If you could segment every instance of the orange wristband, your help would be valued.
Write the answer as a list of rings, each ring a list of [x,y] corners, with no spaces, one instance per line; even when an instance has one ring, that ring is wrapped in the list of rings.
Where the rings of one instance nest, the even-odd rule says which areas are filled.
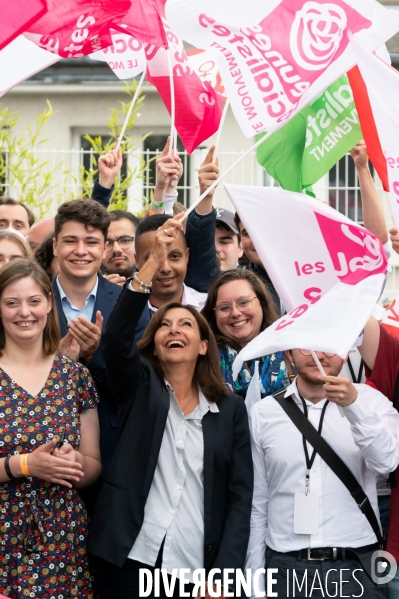
[[[87,362],[92,359],[92,358],[94,354],[84,357],[85,356],[81,356],[81,357],[84,361],[85,359],[85,362]]]
[[[28,454],[21,454],[20,457],[20,465],[22,473],[25,477],[31,476],[29,471],[27,462],[28,456]]]

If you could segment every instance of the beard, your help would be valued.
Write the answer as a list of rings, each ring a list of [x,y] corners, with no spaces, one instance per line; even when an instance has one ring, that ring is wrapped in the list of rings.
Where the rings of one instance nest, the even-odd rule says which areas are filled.
[[[298,375],[305,381],[310,384],[315,385],[320,385],[320,378],[319,380],[320,373],[318,369],[310,368],[310,366],[314,364],[313,360],[306,365],[299,366],[294,362],[295,367]],[[341,364],[333,365],[329,364],[329,366],[322,362],[322,365],[325,371],[327,376],[338,376],[341,370],[344,360]]]
[[[110,268],[112,269],[106,268],[102,263],[101,272],[104,275],[117,274],[121,276],[123,276],[127,278],[131,278],[133,276],[135,268],[130,266],[115,268]]]

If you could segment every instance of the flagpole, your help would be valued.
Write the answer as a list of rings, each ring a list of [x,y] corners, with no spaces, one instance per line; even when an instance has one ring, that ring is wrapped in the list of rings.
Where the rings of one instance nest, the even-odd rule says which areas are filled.
[[[320,372],[323,376],[326,376],[326,374],[322,365],[321,364],[319,359],[316,354],[314,350],[311,350],[311,354]],[[339,411],[342,417],[345,417],[345,414],[342,407],[340,405],[336,404]]]
[[[174,82],[170,52],[169,48],[166,49],[168,64],[169,75],[170,85],[170,89],[171,111],[171,124],[170,141],[170,145],[168,154],[171,155],[174,148],[175,140],[175,101]]]
[[[127,114],[120,134],[115,148],[117,150],[119,149],[122,141],[125,134],[126,129],[134,107],[141,89],[144,80],[145,74],[145,70],[144,70],[137,86]]]
[[[262,137],[252,146],[246,151],[229,167],[223,172],[217,180],[212,183],[208,189],[204,192],[199,197],[188,209],[183,215],[179,222],[185,223],[184,222],[197,206],[228,174],[250,154],[268,138],[274,131],[267,133]]]
[[[228,110],[229,104],[229,100],[227,99],[224,105],[224,108],[222,114],[221,119],[218,130],[215,144],[215,148],[212,162],[215,163],[216,161],[216,156],[220,142],[222,132],[226,115]]]

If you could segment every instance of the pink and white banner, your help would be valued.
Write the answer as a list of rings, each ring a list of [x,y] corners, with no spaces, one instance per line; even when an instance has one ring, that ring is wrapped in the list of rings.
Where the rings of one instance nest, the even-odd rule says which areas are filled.
[[[397,296],[391,303],[388,308],[384,312],[383,317],[380,323],[394,336],[399,338],[399,296]]]
[[[190,63],[182,41],[171,29],[167,22],[163,20],[164,27],[169,46],[168,50],[162,47],[146,45],[145,50],[147,61],[147,78],[157,89],[169,113],[171,112],[171,95],[167,52],[170,53],[171,66],[173,75],[176,109],[175,126],[185,148],[189,154],[204,141],[218,130],[222,112],[222,105],[221,98],[206,80],[201,80],[195,72]]]
[[[41,48],[65,58],[76,58],[88,55],[98,50],[105,48],[111,44],[111,38],[110,29],[123,19],[131,6],[131,0],[47,0],[48,12],[25,31],[25,35]]]
[[[0,51],[0,97],[20,83],[39,72],[59,61],[61,57],[42,49],[21,35],[14,40]]]
[[[288,313],[262,333],[239,353],[239,362],[275,352],[296,347],[335,352],[344,357],[356,340],[380,295],[387,267],[387,261],[384,249],[379,239],[370,232],[321,202],[307,196],[277,189],[241,186],[226,184],[225,188],[241,219]],[[282,214],[290,214],[289,219],[282,218]]]
[[[166,4],[166,16],[171,27],[183,39],[200,48],[211,50],[217,57],[220,71],[232,108],[244,134],[248,137],[265,130],[275,131],[288,119],[307,105],[354,65],[355,61],[348,37],[349,30],[357,36],[369,49],[374,50],[399,30],[399,11],[388,10],[374,0],[281,0],[233,2],[229,0],[168,0]]]
[[[90,59],[107,62],[108,66],[112,69],[119,79],[131,79],[142,73],[146,68],[146,60],[144,48],[144,43],[125,33],[118,31],[111,30],[112,45],[102,50],[96,52],[90,55]]]
[[[187,51],[190,65],[194,70],[200,79],[201,80],[209,82],[212,87],[221,97],[223,101],[227,100],[226,91],[221,78],[216,58],[211,52],[198,49],[192,49]]]
[[[43,0],[19,0],[16,2],[2,1],[0,5],[1,15],[0,44],[0,50],[6,46],[43,15],[47,10],[46,2]]]
[[[399,72],[361,45],[354,37],[351,42],[356,58],[359,69],[366,87],[382,151],[386,161],[389,187],[389,197],[396,226],[399,226],[399,101]]]

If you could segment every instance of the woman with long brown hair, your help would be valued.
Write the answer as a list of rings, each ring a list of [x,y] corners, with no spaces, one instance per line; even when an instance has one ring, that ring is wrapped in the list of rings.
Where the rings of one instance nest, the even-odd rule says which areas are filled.
[[[85,367],[58,353],[59,325],[48,276],[34,260],[17,258],[1,268],[0,275],[0,527],[1,534],[0,593],[14,599],[34,596],[42,599],[79,597],[93,598],[86,547],[87,523],[86,513],[77,489],[93,483],[100,474],[99,431],[96,404],[98,400],[91,377]]]
[[[264,330],[279,318],[276,306],[271,295],[266,288],[262,280],[254,272],[244,269],[234,269],[223,273],[213,281],[209,291],[207,300],[202,312],[209,324],[215,336],[218,345],[220,361],[224,379],[235,392],[246,398],[256,368],[259,368],[259,378],[260,392],[257,399],[267,396],[289,384],[284,352],[279,352],[246,362],[234,382],[232,374],[232,365],[239,351]],[[253,397],[249,403],[251,406],[254,401]]]
[[[207,573],[213,568],[238,570],[243,567],[247,548],[252,496],[253,474],[246,409],[242,399],[228,390],[221,375],[216,342],[206,320],[192,307],[173,303],[162,307],[155,313],[138,345],[134,342],[136,325],[147,302],[153,276],[170,255],[176,235],[183,235],[180,221],[170,220],[157,231],[154,245],[147,260],[130,285],[124,288],[105,329],[103,349],[110,385],[119,409],[119,441],[114,459],[97,501],[89,539],[89,549],[98,559],[99,588],[102,599],[129,599],[140,596],[140,569],[164,568],[170,577],[177,568],[179,579],[182,569],[187,580],[186,590],[193,591],[194,570],[204,567]],[[179,583],[177,579],[174,597],[179,597]]]

